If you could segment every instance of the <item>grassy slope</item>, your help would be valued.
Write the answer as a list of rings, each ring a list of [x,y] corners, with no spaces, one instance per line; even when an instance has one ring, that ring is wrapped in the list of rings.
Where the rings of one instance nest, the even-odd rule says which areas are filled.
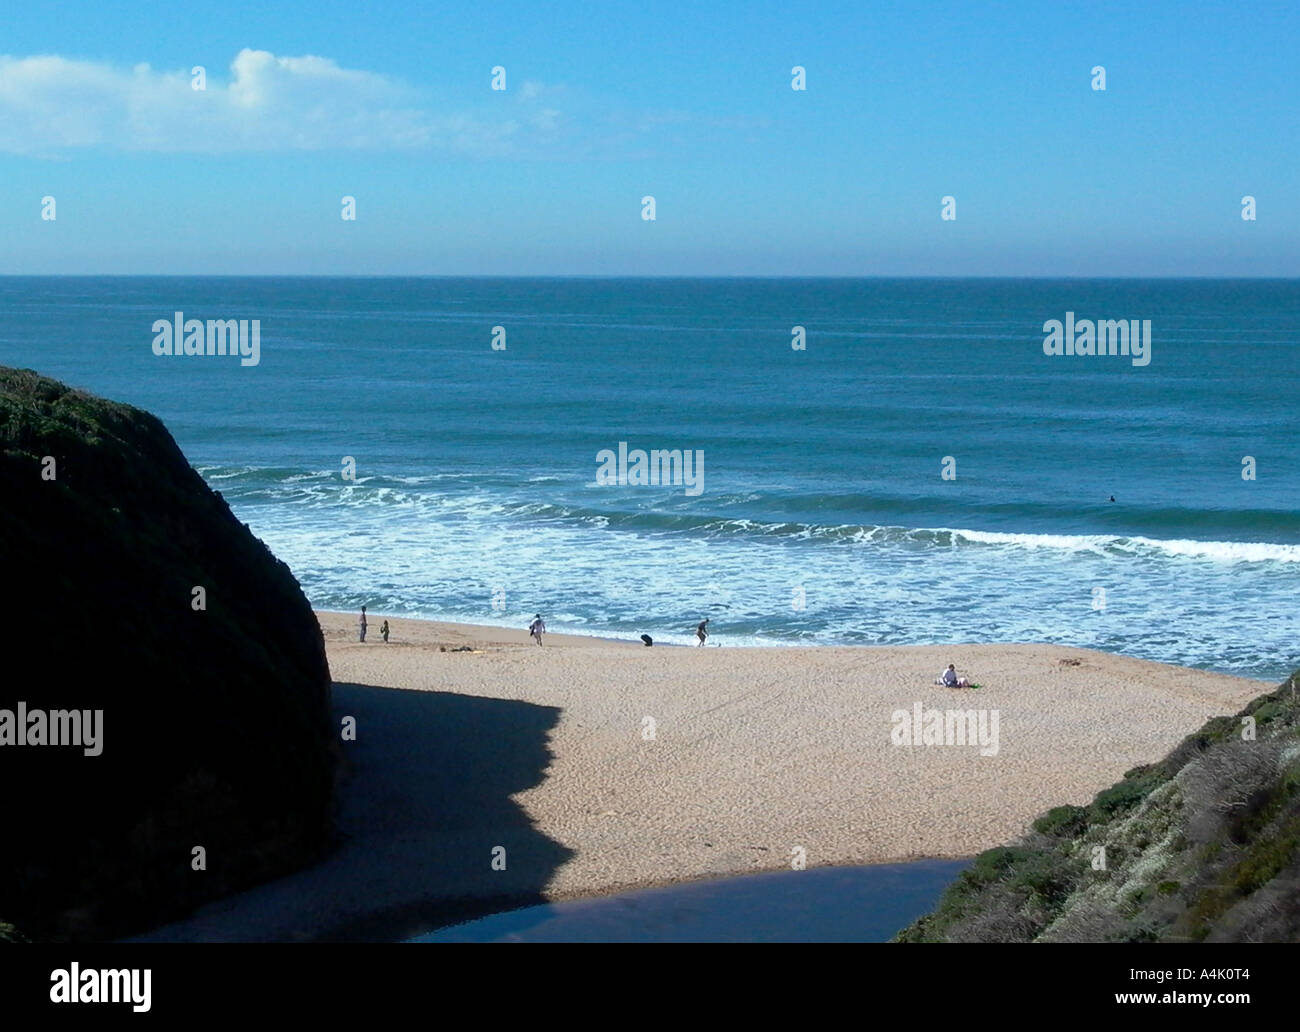
[[[1236,716],[1214,718],[1158,763],[1136,768],[1085,807],[1059,806],[1036,820],[1032,831],[1014,845],[985,851],[946,893],[935,910],[899,933],[894,941],[1294,941],[1300,938],[1300,700],[1296,699],[1300,671],[1275,691],[1255,699]],[[1244,731],[1247,716],[1254,719],[1255,740]]]

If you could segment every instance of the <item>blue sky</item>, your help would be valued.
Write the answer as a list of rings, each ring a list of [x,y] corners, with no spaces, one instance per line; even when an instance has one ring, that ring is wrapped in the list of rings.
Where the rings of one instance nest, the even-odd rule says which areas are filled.
[[[272,4],[60,3],[8,6],[0,48],[0,273],[1299,276],[1300,262],[1300,3],[660,3],[297,3]],[[792,66],[807,68],[807,91],[790,89]],[[357,198],[357,221],[340,218],[342,196]],[[1256,197],[1257,221],[1241,220],[1242,196]],[[207,90],[190,89],[192,66],[206,68]],[[1093,65],[1106,67],[1106,92],[1091,89]],[[641,219],[642,196],[656,197],[656,221]],[[939,218],[944,195],[956,197],[956,220]],[[41,220],[42,197],[55,197],[57,219]],[[496,65],[506,68],[506,91],[489,88]]]

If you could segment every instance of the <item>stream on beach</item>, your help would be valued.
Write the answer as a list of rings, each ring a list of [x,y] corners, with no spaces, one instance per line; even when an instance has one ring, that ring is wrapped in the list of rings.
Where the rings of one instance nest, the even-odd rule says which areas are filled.
[[[945,889],[970,862],[965,860],[921,860],[899,863],[748,874],[517,909],[433,931],[408,941],[415,942],[690,942],[712,941],[779,942],[884,942],[915,919],[932,910]]]

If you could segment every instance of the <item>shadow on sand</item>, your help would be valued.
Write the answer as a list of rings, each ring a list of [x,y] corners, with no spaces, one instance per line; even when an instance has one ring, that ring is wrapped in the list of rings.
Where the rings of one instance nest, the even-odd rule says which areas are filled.
[[[339,792],[339,847],[323,863],[203,908],[188,919],[136,937],[140,941],[398,941],[453,923],[508,909],[537,905],[554,872],[574,854],[538,831],[511,796],[542,782],[551,759],[547,738],[559,719],[559,709],[517,701],[336,682],[332,690],[336,727],[346,716],[356,719],[356,740],[343,743],[344,773]],[[505,870],[494,869],[493,861],[503,847]]]

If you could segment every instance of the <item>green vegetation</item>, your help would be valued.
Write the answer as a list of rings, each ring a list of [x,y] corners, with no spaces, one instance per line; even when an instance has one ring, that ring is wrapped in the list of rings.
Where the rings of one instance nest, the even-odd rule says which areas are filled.
[[[1295,686],[1299,673],[1277,689],[1252,701],[1235,717],[1217,717],[1182,742],[1161,763],[1131,769],[1119,783],[1097,794],[1089,807],[1060,806],[1039,817],[1021,842],[982,853],[948,890],[934,911],[900,932],[894,941],[1296,941],[1300,935],[1300,798],[1300,707]]]
[[[1088,809],[1081,807],[1068,805],[1054,808],[1035,821],[1033,825],[1034,830],[1044,835],[1056,837],[1072,837],[1080,832],[1087,825]]]
[[[191,468],[163,425],[148,413],[79,392],[30,372],[0,368],[0,564],[5,572],[2,615],[10,637],[0,708],[103,710],[103,754],[91,758],[68,746],[0,748],[0,778],[6,789],[6,826],[13,831],[0,850],[0,914],[34,941],[116,938],[182,915],[195,905],[302,866],[319,856],[328,843],[337,749],[329,712],[330,681],[320,629],[295,579]],[[194,846],[207,849],[207,870],[191,869]],[[206,610],[191,605],[196,585],[206,590]]]

